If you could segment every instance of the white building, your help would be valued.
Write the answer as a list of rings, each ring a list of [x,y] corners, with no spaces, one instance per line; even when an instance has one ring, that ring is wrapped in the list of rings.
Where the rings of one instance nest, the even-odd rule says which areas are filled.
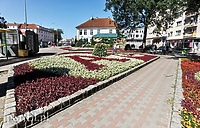
[[[25,34],[25,30],[28,29],[26,30],[34,31],[37,35],[38,33],[38,41],[49,42],[49,41],[53,42],[54,40],[54,33],[50,30],[52,29],[47,28],[34,24],[27,24],[27,26],[25,29],[25,25],[23,24],[15,23],[15,22],[13,23],[7,23],[7,28],[10,29],[14,29],[18,30],[22,32],[22,34]]]
[[[200,16],[198,16],[198,15],[185,12],[182,14],[176,19],[174,21],[169,27],[166,31],[161,32],[160,31],[161,35],[155,34],[153,32],[155,28],[153,27],[149,28],[147,31],[147,37],[146,44],[156,44],[160,46],[164,44],[165,46],[165,44],[170,47],[173,48],[185,48],[192,49],[194,52],[199,51],[200,51]],[[163,42],[163,37],[165,38],[165,42]]]
[[[17,23],[13,22],[15,23],[7,23],[6,26],[7,24],[7,29],[14,29],[18,30],[18,28],[19,28],[21,24]]]
[[[19,28],[23,34],[27,28],[27,30],[34,31],[37,35],[38,33],[38,40],[44,42],[50,42],[48,41],[53,42],[54,40],[54,33],[50,30],[52,29],[47,28],[34,24],[27,24],[27,26],[25,29],[25,25],[23,24],[21,24],[20,28]]]
[[[132,47],[133,48],[131,45],[134,45],[135,46],[133,47],[138,49],[140,45],[141,46],[142,45],[144,32],[144,28],[142,26],[141,28],[137,28],[134,30],[129,30],[131,29],[125,30],[124,30],[123,34],[126,38],[126,44],[129,44],[131,48]]]
[[[116,25],[114,21],[112,19],[108,18],[90,18],[89,20],[81,24],[76,27],[77,31],[77,40],[84,39],[88,39],[88,42],[91,42],[91,38],[95,35],[100,34],[116,34]]]
[[[199,51],[200,51],[200,16],[198,16],[198,15],[185,12],[180,17],[176,19],[167,31],[168,34],[167,41],[171,46],[172,47],[189,48],[190,48],[194,51],[192,52]]]

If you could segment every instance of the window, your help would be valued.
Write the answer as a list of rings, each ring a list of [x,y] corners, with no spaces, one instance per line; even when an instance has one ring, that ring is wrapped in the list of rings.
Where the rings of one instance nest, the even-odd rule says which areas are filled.
[[[84,35],[87,35],[87,30],[85,28],[84,33]]]
[[[177,30],[179,31],[176,31],[176,36],[182,35],[181,34],[181,30]]]
[[[93,35],[93,29],[90,30],[90,35]]]
[[[112,33],[112,29],[109,29],[109,33],[111,34]]]
[[[139,37],[139,35],[136,35],[136,37]]]
[[[100,29],[98,29],[97,32],[97,34],[100,34]]]
[[[170,23],[169,28],[173,28],[173,24],[171,24]]]
[[[172,30],[169,34],[168,32],[168,37],[171,37],[173,33]]]
[[[196,23],[197,21],[197,17],[191,17],[191,23]]]
[[[136,30],[136,33],[138,33],[138,30]]]
[[[173,34],[173,32],[170,32],[170,36],[174,35]]]
[[[182,25],[182,21],[178,21],[180,22],[177,22],[177,26],[181,26]]]
[[[80,35],[82,35],[82,30],[80,30]]]

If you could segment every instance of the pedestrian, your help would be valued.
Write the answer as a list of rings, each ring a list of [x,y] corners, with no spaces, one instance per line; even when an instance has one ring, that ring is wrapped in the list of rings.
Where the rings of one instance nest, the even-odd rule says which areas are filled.
[[[43,48],[43,42],[41,40],[40,45],[40,47]]]
[[[114,43],[113,48],[113,54],[117,53],[117,48],[116,43]]]
[[[166,53],[166,46],[164,44],[163,49],[162,51],[164,56]]]

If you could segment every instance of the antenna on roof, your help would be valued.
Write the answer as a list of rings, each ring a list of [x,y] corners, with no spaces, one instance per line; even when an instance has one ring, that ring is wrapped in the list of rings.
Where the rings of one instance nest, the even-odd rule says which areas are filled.
[[[90,21],[91,20],[95,19],[92,17],[94,16],[90,17]]]

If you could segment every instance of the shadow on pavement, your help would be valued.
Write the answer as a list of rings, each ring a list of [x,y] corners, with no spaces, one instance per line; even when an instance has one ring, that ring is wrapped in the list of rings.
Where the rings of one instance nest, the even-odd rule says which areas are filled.
[[[5,83],[0,84],[0,97],[2,97],[6,95],[6,90],[7,82]]]

